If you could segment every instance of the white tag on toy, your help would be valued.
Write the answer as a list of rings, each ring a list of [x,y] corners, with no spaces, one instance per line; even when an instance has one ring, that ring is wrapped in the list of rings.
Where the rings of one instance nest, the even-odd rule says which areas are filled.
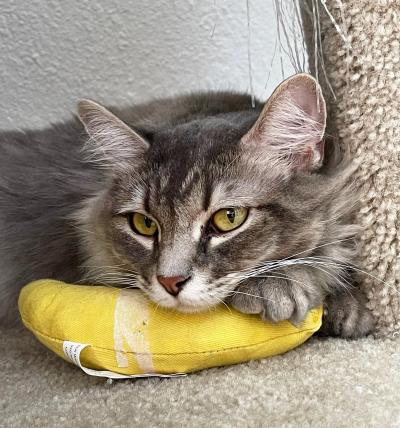
[[[73,363],[79,367],[87,374],[93,376],[100,377],[104,377],[110,379],[121,379],[136,378],[159,377],[163,377],[168,378],[186,376],[186,373],[163,374],[155,373],[147,373],[135,375],[126,375],[118,373],[105,370],[96,370],[84,367],[81,362],[80,357],[81,352],[91,345],[68,341],[63,341],[63,350],[66,357]]]

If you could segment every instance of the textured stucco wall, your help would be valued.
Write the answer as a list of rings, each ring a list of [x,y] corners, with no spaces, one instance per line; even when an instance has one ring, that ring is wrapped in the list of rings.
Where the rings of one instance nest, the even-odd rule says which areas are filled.
[[[6,129],[42,126],[65,117],[75,109],[76,99],[88,97],[107,103],[132,103],[159,96],[190,90],[209,88],[249,90],[246,0],[208,0],[204,1],[184,0],[125,1],[111,0],[88,1],[84,0],[10,1],[0,0],[0,128]],[[269,81],[266,85],[276,38],[276,24],[271,0],[250,0],[251,48],[255,94],[265,98],[282,77],[278,52]],[[285,75],[292,74],[288,61],[284,61]]]

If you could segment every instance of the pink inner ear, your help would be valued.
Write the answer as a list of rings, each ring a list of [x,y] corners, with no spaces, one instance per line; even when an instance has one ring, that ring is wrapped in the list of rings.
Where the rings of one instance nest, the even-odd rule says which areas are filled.
[[[268,151],[270,157],[275,158],[275,160],[285,162],[293,171],[312,171],[322,165],[324,150],[323,138],[326,118],[325,103],[318,85],[314,79],[307,75],[296,75],[281,84],[268,101],[255,125],[243,139],[244,144],[256,145],[259,150]]]
[[[325,105],[324,101],[318,92],[318,89],[315,84],[312,85],[294,86],[290,90],[290,96],[295,104],[305,112],[307,116],[315,122],[315,126],[314,130],[319,133],[319,138],[315,135],[310,134],[310,139],[309,143],[305,145],[305,151],[302,153],[300,152],[297,158],[297,166],[298,170],[307,171],[315,170],[322,166],[324,155],[324,143],[323,136],[325,128]]]
[[[288,89],[289,94],[289,98],[291,98],[294,104],[301,108],[308,116],[316,122],[321,124],[321,127],[325,128],[325,104],[315,84],[310,85],[307,81],[307,84],[299,85],[294,85]]]

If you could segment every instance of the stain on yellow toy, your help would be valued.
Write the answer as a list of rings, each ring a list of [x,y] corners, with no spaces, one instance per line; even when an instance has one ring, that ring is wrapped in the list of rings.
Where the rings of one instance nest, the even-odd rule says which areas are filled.
[[[187,373],[211,367],[228,365],[271,356],[283,353],[305,342],[321,325],[322,309],[318,308],[310,311],[302,325],[297,328],[286,321],[275,324],[263,322],[258,316],[243,314],[222,305],[203,313],[185,314],[158,307],[146,298],[140,290],[126,290],[101,286],[72,285],[52,280],[40,280],[25,286],[20,294],[19,307],[23,323],[47,347],[66,360],[72,360],[83,368],[98,370],[128,375]],[[82,345],[77,356],[65,351],[70,343]]]

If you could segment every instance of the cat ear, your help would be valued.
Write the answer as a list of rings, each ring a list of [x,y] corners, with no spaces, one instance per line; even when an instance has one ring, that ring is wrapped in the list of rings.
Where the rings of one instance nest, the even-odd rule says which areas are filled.
[[[251,129],[242,139],[243,144],[256,149],[262,153],[268,151],[268,158],[278,162],[285,162],[291,172],[301,171],[310,172],[319,168],[323,163],[324,145],[323,138],[326,125],[326,107],[320,86],[314,78],[307,74],[297,74],[284,81],[273,93],[264,107],[258,119]]]
[[[83,100],[78,103],[78,111],[79,117],[85,128],[90,138],[86,148],[93,160],[106,167],[115,168],[122,167],[133,159],[141,156],[146,152],[149,147],[148,142],[121,120],[105,108],[98,104],[90,100]]]

